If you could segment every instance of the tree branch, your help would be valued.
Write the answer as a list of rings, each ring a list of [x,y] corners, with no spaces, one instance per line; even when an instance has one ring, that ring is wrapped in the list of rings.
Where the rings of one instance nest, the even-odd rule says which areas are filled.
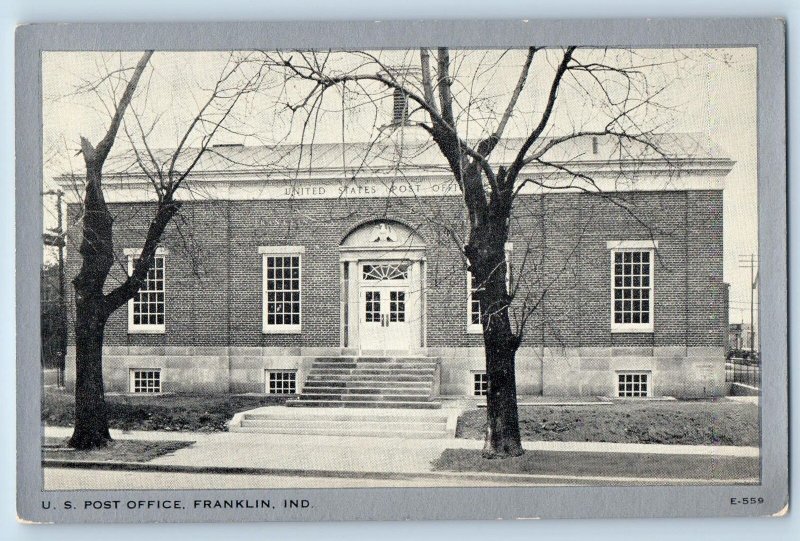
[[[542,134],[550,118],[555,104],[560,83],[564,74],[566,73],[568,66],[576,47],[572,46],[567,48],[564,54],[551,84],[547,103],[539,122],[523,144],[509,168],[508,173],[506,178],[509,183],[513,183],[524,164],[525,157],[528,151],[533,144]]]

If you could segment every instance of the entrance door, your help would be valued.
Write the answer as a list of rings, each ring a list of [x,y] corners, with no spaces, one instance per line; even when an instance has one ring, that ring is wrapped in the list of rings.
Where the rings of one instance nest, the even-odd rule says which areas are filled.
[[[360,345],[362,350],[408,350],[411,346],[412,334],[409,313],[409,287],[408,282],[409,264],[402,262],[372,263],[361,264],[359,316],[360,321]]]

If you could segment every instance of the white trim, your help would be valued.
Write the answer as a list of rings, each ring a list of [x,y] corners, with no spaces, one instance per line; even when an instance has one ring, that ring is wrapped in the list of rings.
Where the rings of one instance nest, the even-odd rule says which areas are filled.
[[[466,279],[467,301],[466,305],[467,311],[467,326],[466,330],[467,334],[479,335],[483,333],[483,328],[480,322],[476,324],[472,322],[472,278],[473,280],[472,274],[467,268],[466,273]]]
[[[458,195],[460,191],[452,176],[434,172],[404,170],[405,177],[413,176],[417,180],[413,183],[402,180],[395,171],[362,176],[356,181],[348,181],[343,185],[341,173],[307,176],[294,179],[280,178],[264,178],[268,175],[215,172],[194,173],[187,181],[198,189],[193,190],[193,200],[292,200],[315,199],[355,199],[397,197],[437,197]],[[697,167],[678,173],[635,165],[630,174],[633,180],[620,179],[620,167],[598,171],[599,167],[572,168],[573,172],[591,174],[595,180],[598,192],[622,192],[641,191],[648,192],[693,191],[718,191],[724,189],[725,178],[732,166],[730,162],[719,166]],[[138,175],[104,174],[104,193],[108,203],[156,201],[156,196],[148,178]],[[552,171],[527,173],[523,170],[523,175],[545,179],[554,186],[547,188],[529,182],[520,190],[520,194],[584,193],[579,187],[572,187],[574,176]],[[80,203],[79,197],[72,188],[72,178],[66,176],[55,179],[65,190],[66,203]]]
[[[298,393],[299,384],[297,375],[298,373],[298,368],[264,368],[264,388],[265,394],[272,395],[297,395]],[[290,373],[294,374],[294,393],[275,393],[270,391],[270,381],[269,377],[271,373]]]
[[[162,367],[147,368],[135,367],[129,369],[129,383],[128,392],[134,394],[154,395],[163,393]],[[158,391],[152,392],[135,392],[135,372],[145,372],[143,371],[158,372]]]
[[[305,253],[305,246],[261,246],[257,249],[262,256],[262,334],[299,334],[302,332],[303,313],[303,271],[302,273],[303,259],[302,254]],[[266,288],[267,278],[267,270],[266,259],[270,256],[286,256],[298,258],[299,304],[299,324],[283,324],[279,325],[275,324],[269,325],[267,322],[267,292]]]
[[[606,241],[606,248],[612,250],[633,250],[637,249],[648,250],[658,249],[659,245],[659,240],[619,240],[615,241]]]
[[[166,271],[166,256],[168,251],[157,247],[155,257],[164,258],[162,284],[163,282],[164,308],[164,324],[134,324],[134,298],[129,299],[127,303],[128,309],[128,317],[127,334],[164,334],[166,331]],[[127,257],[128,269],[128,277],[133,273],[133,261],[140,252],[134,249],[125,249]]]
[[[613,374],[614,396],[617,398],[626,399],[648,398],[654,396],[653,389],[653,383],[652,370],[647,370],[628,369],[624,370],[616,370]],[[625,374],[638,374],[647,376],[647,391],[644,397],[636,397],[620,396],[619,391],[619,376]]]
[[[305,246],[258,246],[258,254],[286,255],[303,254],[307,251]]]
[[[609,250],[610,258],[610,333],[654,333],[655,305],[655,266],[653,241],[612,241],[618,244],[619,248],[613,248]],[[649,303],[649,323],[615,323],[615,287],[614,282],[615,276],[615,254],[620,251],[629,251],[650,252],[650,261],[649,288],[650,292]],[[643,242],[651,243],[645,248],[640,247]]]
[[[417,248],[409,250],[404,249],[394,250],[383,248],[370,249],[361,247],[345,248],[347,247],[340,247],[340,261],[356,262],[367,259],[376,260],[394,260],[403,259],[411,261],[426,261],[425,248]]]
[[[141,248],[123,248],[123,254],[127,256],[139,256],[141,253]],[[156,249],[155,255],[168,255],[170,250],[159,245]]]
[[[488,378],[487,373],[485,369],[481,370],[470,370],[470,391],[469,396],[474,397],[481,397],[486,398],[488,395]],[[477,375],[481,375],[487,378],[487,389],[485,394],[476,394],[475,389],[475,380]]]

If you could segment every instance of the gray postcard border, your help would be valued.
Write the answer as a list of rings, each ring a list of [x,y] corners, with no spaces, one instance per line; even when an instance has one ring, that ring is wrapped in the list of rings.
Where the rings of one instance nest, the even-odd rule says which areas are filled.
[[[17,386],[17,510],[21,520],[36,522],[166,522],[450,519],[734,516],[783,515],[788,509],[788,324],[785,21],[778,19],[648,19],[564,20],[515,21],[439,21],[103,24],[43,24],[18,27],[16,38],[16,214]],[[40,398],[41,394],[39,288],[42,225],[41,52],[47,50],[203,50],[301,48],[411,48],[444,44],[456,47],[491,47],[526,46],[532,42],[554,45],[669,47],[688,46],[756,46],[758,50],[758,192],[761,305],[762,353],[765,363],[762,381],[762,484],[749,486],[418,488],[214,490],[171,490],[127,491],[124,500],[192,499],[265,497],[273,499],[300,498],[311,500],[311,508],[299,510],[140,510],[104,511],[64,510],[64,500],[121,499],[119,491],[42,491]],[[764,497],[764,506],[729,505],[732,497]],[[43,509],[42,501],[49,501],[51,509]]]

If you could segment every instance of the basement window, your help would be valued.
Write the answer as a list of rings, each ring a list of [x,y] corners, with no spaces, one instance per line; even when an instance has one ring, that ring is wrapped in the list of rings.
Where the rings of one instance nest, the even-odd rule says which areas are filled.
[[[296,394],[296,371],[290,370],[266,370],[267,392],[270,394]]]
[[[623,398],[641,398],[650,396],[651,382],[649,372],[617,372],[617,396]]]
[[[486,396],[488,393],[488,375],[484,372],[477,372],[473,374],[473,396]]]
[[[134,369],[130,370],[130,392],[135,393],[161,393],[161,368],[153,369]]]

